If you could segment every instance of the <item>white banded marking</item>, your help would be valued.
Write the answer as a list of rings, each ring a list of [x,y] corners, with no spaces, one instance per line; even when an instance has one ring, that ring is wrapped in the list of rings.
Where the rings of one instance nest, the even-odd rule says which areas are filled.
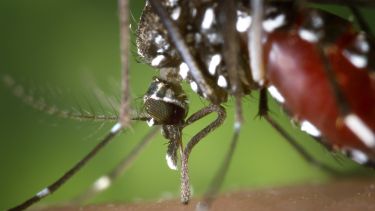
[[[179,19],[181,12],[181,7],[177,7],[173,9],[171,16],[172,19],[176,21],[177,20]]]
[[[36,195],[38,198],[42,198],[50,194],[51,193],[49,189],[50,188],[44,188],[44,189],[37,193]]]
[[[93,187],[96,191],[100,191],[106,189],[110,186],[111,182],[111,179],[107,176],[103,176],[101,177],[95,182]]]
[[[201,26],[202,29],[209,29],[212,25],[215,17],[213,8],[208,8],[205,12]]]
[[[312,136],[316,137],[320,137],[321,136],[321,132],[311,123],[309,121],[303,120],[305,121],[302,121],[300,130],[303,131],[307,133]]]
[[[263,29],[267,32],[272,32],[276,29],[281,27],[281,26],[285,25],[286,21],[285,23],[286,18],[285,14],[280,14],[274,18],[270,18],[263,21]]]
[[[237,17],[236,26],[236,30],[241,33],[242,32],[246,32],[250,26],[252,21],[252,20],[251,16],[246,13],[242,11],[237,11]]]
[[[324,23],[324,22],[322,18],[320,15],[314,13],[312,16],[312,26],[317,29],[318,28],[322,28]]]
[[[280,103],[284,103],[285,101],[285,99],[281,94],[276,87],[271,85],[271,86],[268,87],[268,91],[274,99],[275,99]]]
[[[354,161],[360,164],[364,164],[368,162],[368,158],[366,154],[359,150],[353,149],[351,149],[350,152],[350,158]]]
[[[163,37],[159,34],[155,37],[155,39],[154,40],[157,45],[161,45],[164,44],[165,41]]]
[[[111,129],[111,133],[117,133],[120,129],[121,131],[122,126],[120,122],[116,123]]]
[[[169,6],[173,6],[177,5],[178,1],[179,0],[169,0],[169,2],[168,0]]]
[[[186,79],[188,75],[189,69],[189,68],[185,62],[182,62],[179,67],[179,75],[183,78],[181,79]]]
[[[146,121],[146,122],[149,127],[150,127],[154,126],[155,122],[154,118],[152,118]]]
[[[305,40],[306,41],[311,43],[315,43],[319,41],[320,37],[321,36],[313,31],[302,28],[298,31],[298,33],[301,39]]]
[[[217,68],[221,61],[221,56],[220,54],[216,54],[212,56],[210,61],[209,64],[209,69],[208,67],[209,72],[211,75],[215,75],[216,71]]]
[[[191,89],[195,92],[197,93],[198,91],[198,86],[196,82],[192,81],[193,82],[190,82]]]
[[[154,67],[159,65],[166,57],[163,55],[159,55],[157,56],[151,61],[151,65],[154,66]]]
[[[368,42],[364,33],[361,33],[357,36],[356,41],[356,46],[360,51],[364,53],[368,53],[370,50],[370,46]]]
[[[166,154],[166,159],[168,167],[173,170],[177,170],[177,166],[174,162],[172,158],[169,154]]]
[[[217,84],[219,87],[226,88],[228,85],[227,81],[223,75],[221,75],[218,77]]]
[[[357,115],[353,114],[349,114],[344,118],[344,122],[347,127],[367,146],[371,148],[375,147],[375,135],[371,130]]]
[[[368,60],[366,56],[364,55],[353,53],[347,50],[343,51],[343,54],[349,61],[352,65],[360,69],[365,68],[367,66],[368,62]]]

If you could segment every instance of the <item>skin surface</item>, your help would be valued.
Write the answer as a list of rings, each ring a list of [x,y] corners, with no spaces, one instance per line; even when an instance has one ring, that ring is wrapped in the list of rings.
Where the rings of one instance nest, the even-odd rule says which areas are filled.
[[[275,188],[270,188],[258,190],[233,192],[220,195],[213,205],[212,210],[257,210],[261,211],[274,210],[307,210],[325,210],[323,211],[338,210],[344,211],[359,210],[365,211],[375,209],[375,181],[364,178],[358,178],[356,179],[336,181],[326,184],[315,184]],[[194,210],[198,200],[194,199],[187,206],[180,204],[178,200],[172,200],[166,201],[131,204],[113,204],[93,205],[82,207],[57,207],[41,209],[45,211],[66,211],[81,210],[88,211],[111,210],[135,210],[139,211],[148,210]]]

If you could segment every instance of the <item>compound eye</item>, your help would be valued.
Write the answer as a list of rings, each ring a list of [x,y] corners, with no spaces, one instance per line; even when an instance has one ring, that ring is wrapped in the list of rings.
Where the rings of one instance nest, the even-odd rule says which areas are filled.
[[[149,116],[154,119],[155,123],[155,124],[170,125],[181,123],[184,120],[186,113],[185,109],[177,105],[171,103],[165,102],[161,100],[156,100],[151,98],[147,100],[146,100],[144,104],[145,108],[146,111]]]

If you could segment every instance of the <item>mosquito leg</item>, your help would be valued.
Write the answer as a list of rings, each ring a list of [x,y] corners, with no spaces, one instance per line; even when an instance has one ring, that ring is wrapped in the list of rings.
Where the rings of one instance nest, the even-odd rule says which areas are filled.
[[[221,13],[219,14],[226,14],[219,17],[220,26],[223,26],[224,46],[223,56],[228,69],[228,76],[231,87],[231,91],[235,98],[236,111],[235,115],[234,132],[230,146],[219,168],[215,174],[204,195],[202,201],[197,204],[197,210],[208,210],[211,204],[219,190],[224,180],[237,144],[243,120],[242,115],[242,107],[241,100],[243,92],[238,72],[238,59],[241,55],[238,55],[239,49],[238,43],[234,41],[239,39],[236,30],[236,16],[235,1],[219,1]]]
[[[122,78],[122,98],[120,112],[120,121],[113,126],[109,134],[101,141],[81,160],[77,163],[69,170],[57,180],[50,185],[43,189],[34,196],[28,199],[22,203],[8,210],[23,210],[27,208],[40,200],[45,197],[51,194],[57,190],[74,175],[90,160],[119,133],[125,127],[129,126],[130,120],[130,112],[128,78],[128,42],[129,38],[128,31],[128,0],[119,0],[120,29],[121,33],[120,39],[121,45]]]
[[[13,93],[13,94],[23,102],[32,108],[41,112],[61,118],[67,119],[71,119],[81,121],[117,121],[118,117],[115,115],[97,115],[89,112],[89,113],[82,111],[77,112],[69,110],[64,110],[53,105],[46,103],[43,99],[39,99],[32,95],[33,94],[26,93],[25,89],[15,81],[12,77],[8,75],[4,75],[2,78],[3,82]]]
[[[128,5],[128,0],[119,0],[118,3],[119,10],[120,40],[121,57],[122,75],[122,82],[121,80],[122,88],[122,94],[120,108],[120,122],[123,128],[129,126],[130,122],[130,102],[129,79],[128,59],[129,51],[129,24],[128,15],[129,17],[128,10],[129,12]]]
[[[356,18],[357,21],[362,31],[366,32],[365,33],[361,32],[360,37],[360,41],[358,42],[362,48],[362,52],[364,50],[361,55],[365,58],[374,58],[375,54],[375,47],[374,42],[369,42],[370,39],[374,39],[374,35],[372,32],[371,28],[368,24],[359,10],[356,4],[352,3],[347,3],[348,6]],[[368,64],[367,65],[368,67],[373,67],[375,66],[375,61],[372,59],[367,59]],[[370,76],[375,79],[375,70],[374,68],[370,68],[369,70],[370,72]],[[366,49],[366,44],[368,45],[367,48],[369,49]]]
[[[86,202],[94,197],[101,192],[109,188],[113,181],[120,177],[133,162],[140,153],[150,141],[154,138],[156,134],[160,129],[161,127],[155,126],[144,136],[138,145],[134,147],[132,151],[111,171],[107,174],[102,176],[96,180],[92,187],[87,190],[73,201],[78,204],[82,204]]]
[[[122,130],[121,124],[117,123],[112,128],[110,133],[91,150],[84,158],[77,163],[61,177],[50,185],[43,189],[34,196],[28,199],[22,203],[8,210],[23,210],[27,208],[40,200],[56,191],[58,189],[74,175],[90,160],[105,146]]]
[[[239,139],[239,130],[235,130],[228,150],[226,155],[224,159],[216,173],[206,192],[203,197],[203,199],[197,206],[197,210],[208,210],[212,203],[215,198],[216,194],[218,193],[225,178],[227,172],[235,150]]]
[[[242,106],[241,101],[243,92],[241,83],[238,72],[239,67],[238,60],[240,56],[238,52],[240,48],[237,41],[239,39],[236,30],[236,20],[237,16],[235,7],[236,1],[222,1],[220,6],[221,14],[225,14],[225,16],[219,17],[222,27],[223,25],[224,47],[223,55],[228,71],[229,81],[231,85],[231,91],[235,98],[236,114],[235,119],[235,123],[234,130],[235,128],[235,133],[239,133],[243,121],[242,112]]]
[[[248,32],[248,37],[249,43],[248,41],[249,58],[252,76],[254,81],[258,83],[262,87],[264,84],[265,74],[265,70],[263,62],[262,29],[262,25],[264,5],[262,0],[250,0],[251,5],[253,13],[252,16],[252,24]]]
[[[188,161],[190,153],[195,145],[200,141],[206,136],[221,125],[224,121],[226,117],[226,113],[225,109],[221,106],[212,104],[212,105],[206,107],[200,110],[192,115],[187,119],[185,123],[184,128],[189,125],[200,119],[201,119],[211,113],[216,112],[218,116],[216,119],[207,126],[192,137],[185,147],[182,153],[181,158],[181,202],[185,204],[189,202],[191,194],[190,189],[189,179],[188,172]]]
[[[368,34],[372,34],[371,29],[367,23],[364,19],[359,10],[354,3],[346,3],[351,11],[355,17],[361,29]]]
[[[333,168],[317,160],[312,156],[291,136],[268,114],[268,105],[266,89],[261,89],[260,91],[259,110],[259,114],[260,116],[265,118],[268,123],[282,136],[283,136],[286,141],[302,156],[305,161],[331,174],[336,176],[340,175],[340,172]]]

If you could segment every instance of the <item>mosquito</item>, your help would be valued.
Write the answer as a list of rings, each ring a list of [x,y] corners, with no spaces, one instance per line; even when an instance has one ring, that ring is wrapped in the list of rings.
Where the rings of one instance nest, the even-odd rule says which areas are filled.
[[[336,170],[314,159],[268,114],[267,89],[300,124],[302,129],[319,140],[330,149],[341,151],[358,163],[373,166],[375,141],[373,104],[375,104],[373,93],[373,73],[374,43],[368,28],[359,15],[355,15],[364,32],[355,32],[351,24],[326,13],[312,9],[302,10],[295,1],[276,2],[250,1],[217,1],[195,2],[171,0],[167,1],[150,0],[146,4],[138,31],[138,52],[151,66],[160,69],[160,75],[153,79],[143,99],[145,113],[135,117],[131,116],[130,103],[128,61],[129,37],[127,13],[128,9],[127,1],[119,0],[120,13],[122,77],[122,94],[119,119],[104,139],[78,163],[55,182],[40,191],[34,196],[12,209],[21,211],[54,192],[72,176],[105,145],[124,129],[128,128],[132,120],[146,121],[150,126],[160,125],[164,136],[169,140],[166,157],[168,166],[175,170],[181,160],[181,202],[187,204],[191,197],[188,163],[191,151],[202,139],[221,125],[226,118],[225,108],[221,105],[227,101],[229,96],[233,96],[236,110],[231,143],[223,161],[199,207],[209,207],[222,184],[241,133],[243,120],[242,98],[254,90],[259,90],[259,115],[263,118],[301,154],[305,160],[329,172],[336,173]],[[208,101],[209,105],[188,116],[189,105],[187,96],[181,86],[181,80],[186,80],[190,85],[192,90]],[[185,145],[182,141],[182,134],[185,128],[212,113],[218,114],[216,118],[192,137]],[[306,86],[297,83],[300,80],[307,84],[318,83],[322,90],[311,90],[316,94],[314,103],[319,107],[327,103],[326,119],[317,118],[317,113],[325,110],[312,109],[308,99],[303,98],[308,90]],[[361,101],[352,90],[363,92],[370,91],[369,97]],[[351,82],[343,82],[339,77],[350,77]],[[99,178],[98,182],[111,179],[107,176]],[[357,10],[349,1],[348,3],[355,14]],[[293,46],[289,53],[285,45]],[[296,56],[300,56],[301,60],[291,60]],[[313,80],[314,74],[319,76],[318,80]],[[295,81],[288,81],[288,77],[294,77]],[[335,30],[331,30],[328,26],[336,26]],[[310,64],[307,58],[311,58],[314,62]],[[342,64],[349,64],[341,70]],[[367,111],[367,116],[362,111]]]

